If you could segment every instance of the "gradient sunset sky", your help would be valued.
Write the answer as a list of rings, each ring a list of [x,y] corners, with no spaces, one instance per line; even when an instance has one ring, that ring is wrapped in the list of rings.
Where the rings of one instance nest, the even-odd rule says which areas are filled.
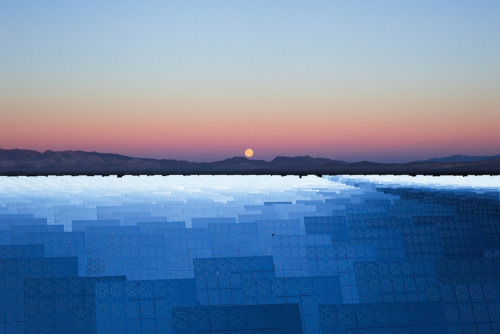
[[[270,160],[278,155],[307,155],[353,161],[408,161],[455,154],[484,155],[500,154],[500,1],[423,0],[395,1],[296,1],[292,0],[136,1],[34,1],[5,0],[0,2],[0,149],[20,148],[40,150],[80,150],[119,153],[134,156],[209,161],[241,156],[246,148],[254,149],[254,159]]]

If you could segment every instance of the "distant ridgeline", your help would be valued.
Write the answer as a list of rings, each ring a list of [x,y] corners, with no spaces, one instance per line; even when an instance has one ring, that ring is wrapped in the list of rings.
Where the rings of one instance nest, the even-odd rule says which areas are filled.
[[[343,174],[359,175],[363,174],[424,175],[498,175],[500,171],[500,155],[486,157],[456,156],[404,163],[377,163],[365,161],[352,163],[322,158],[313,158],[308,156],[292,157],[277,157],[271,161],[249,159],[242,157],[237,157],[215,162],[203,163],[166,159],[155,159],[135,158],[116,154],[76,151],[64,151],[60,152],[50,151],[40,152],[28,150],[0,150],[0,175],[96,175],[157,174],[165,175],[214,174],[320,174],[324,175]]]

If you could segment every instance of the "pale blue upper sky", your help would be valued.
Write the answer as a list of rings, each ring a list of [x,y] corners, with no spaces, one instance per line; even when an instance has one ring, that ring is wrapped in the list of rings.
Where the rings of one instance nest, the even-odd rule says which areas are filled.
[[[114,85],[140,81],[179,85],[214,81],[230,85],[233,80],[279,87],[288,79],[292,83],[330,81],[334,77],[356,88],[367,87],[383,75],[388,86],[395,84],[410,76],[418,81],[436,85],[443,82],[442,75],[450,75],[458,79],[465,76],[489,86],[489,82],[496,79],[489,75],[498,73],[500,50],[500,1],[330,1],[83,1],[4,1],[0,5],[0,29],[2,82],[13,80],[22,89],[37,77],[50,78],[53,86],[60,88],[76,85],[74,78],[79,78],[80,84]]]

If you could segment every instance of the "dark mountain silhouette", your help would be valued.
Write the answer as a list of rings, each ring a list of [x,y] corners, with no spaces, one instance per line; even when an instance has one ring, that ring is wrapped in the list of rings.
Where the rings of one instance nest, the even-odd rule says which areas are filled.
[[[288,157],[284,156],[279,156],[274,158],[270,163],[277,168],[286,168],[293,165],[300,166],[303,168],[314,168],[325,165],[330,164],[335,164],[344,165],[348,164],[347,162],[334,160],[323,158],[313,158],[309,156]]]
[[[500,155],[492,156],[478,156],[458,155],[453,155],[451,156],[439,158],[434,158],[422,161],[425,162],[471,162],[489,160],[493,159],[500,158]]]
[[[0,149],[0,175],[87,175],[162,174],[166,175],[171,174],[301,174],[416,174],[447,175],[452,174],[464,175],[469,174],[500,174],[500,156],[484,157],[456,156],[404,163],[378,163],[366,161],[352,163],[336,160],[306,156],[291,157],[279,156],[270,161],[248,159],[243,157],[234,157],[220,161],[199,163],[179,160],[135,158],[117,154],[77,151],[46,151],[42,153],[37,151],[20,149],[8,150]]]
[[[269,166],[269,162],[262,160],[252,160],[242,157],[233,157],[225,160],[208,163],[199,163],[199,169],[204,170],[217,172],[221,172],[223,173],[228,170],[236,170],[244,172],[259,170],[266,170]]]

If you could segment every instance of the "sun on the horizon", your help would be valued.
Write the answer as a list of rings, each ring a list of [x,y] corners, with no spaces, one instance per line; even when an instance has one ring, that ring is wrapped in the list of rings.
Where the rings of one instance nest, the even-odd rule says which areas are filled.
[[[245,156],[248,157],[252,157],[253,155],[253,150],[251,149],[246,149],[245,152]]]

